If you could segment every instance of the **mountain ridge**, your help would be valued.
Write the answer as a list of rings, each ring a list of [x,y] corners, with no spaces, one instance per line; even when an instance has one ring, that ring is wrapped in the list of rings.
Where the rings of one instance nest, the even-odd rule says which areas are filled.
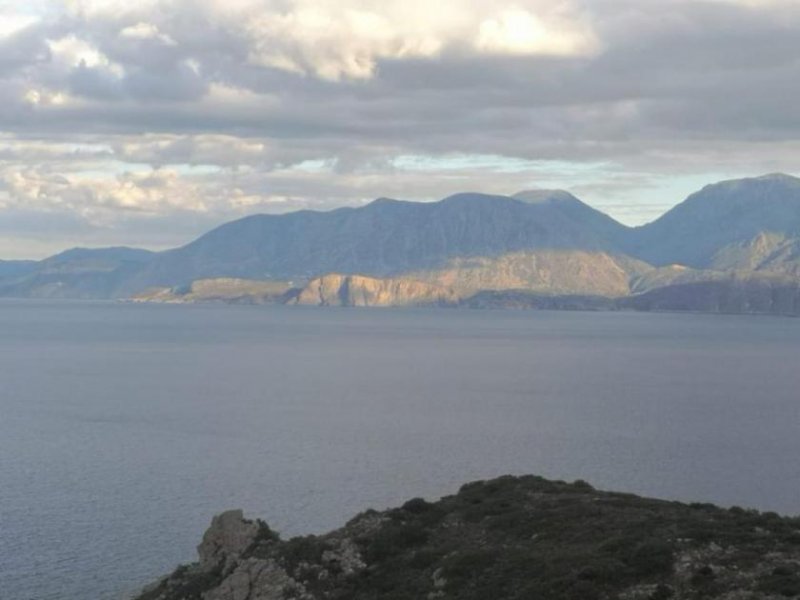
[[[772,174],[763,176],[723,181],[705,186],[652,222],[632,230],[623,247],[627,252],[657,266],[675,263],[697,268],[736,268],[735,264],[719,264],[714,257],[730,248],[750,242],[763,233],[787,235],[794,238],[800,238],[800,179],[784,174]]]
[[[180,291],[198,281],[279,281],[302,290],[310,281],[331,275],[360,276],[359,285],[419,291],[423,300],[429,292],[421,284],[449,290],[461,300],[474,293],[511,290],[550,295],[623,297],[650,291],[654,286],[719,281],[719,273],[744,272],[800,278],[800,179],[782,173],[720,182],[703,187],[650,224],[630,229],[563,190],[527,190],[508,196],[465,192],[427,203],[381,198],[360,207],[345,207],[326,212],[305,210],[279,215],[252,215],[220,225],[182,247],[155,253],[131,248],[72,249],[39,262],[0,269],[0,295],[26,297],[125,298],[150,294],[175,299],[188,296]],[[237,288],[225,292],[216,283],[215,291],[235,298]]]
[[[586,248],[605,250],[615,247],[609,231],[597,231],[557,205],[533,205],[510,197],[463,192],[433,203],[380,200],[358,208],[339,209],[325,213],[308,211],[276,215],[256,215],[221,225],[184,247],[162,253],[139,274],[132,287],[182,284],[192,279],[222,276],[252,277],[284,279],[309,278],[332,272],[356,273],[379,277],[441,266],[449,258],[469,256],[496,256],[507,252],[536,248]],[[588,211],[600,213],[584,205]]]

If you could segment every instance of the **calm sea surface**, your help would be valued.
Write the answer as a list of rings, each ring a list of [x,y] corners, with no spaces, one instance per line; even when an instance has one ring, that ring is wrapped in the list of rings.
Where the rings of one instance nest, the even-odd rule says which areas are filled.
[[[4,302],[0,304],[0,588],[4,600],[114,600],[126,597],[149,580],[194,557],[194,548],[213,513],[238,506],[288,535],[328,530],[367,507],[387,507],[414,496],[435,497],[455,491],[462,482],[509,473],[533,473],[566,480],[584,478],[597,486],[658,496],[800,513],[800,319],[682,315],[539,312],[359,310]]]

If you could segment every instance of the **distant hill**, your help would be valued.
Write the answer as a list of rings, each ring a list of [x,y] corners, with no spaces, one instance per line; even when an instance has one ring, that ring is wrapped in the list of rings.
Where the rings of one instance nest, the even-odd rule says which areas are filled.
[[[19,277],[31,272],[36,268],[37,261],[25,260],[7,260],[9,261],[0,260],[0,282],[2,279]]]
[[[456,194],[438,202],[418,203],[382,198],[360,208],[344,208],[327,212],[302,211],[280,215],[257,215],[224,224],[180,248],[157,253],[129,248],[74,249],[39,262],[0,262],[0,296],[68,298],[126,298],[170,302],[204,301],[310,303],[351,306],[427,305],[629,308],[640,310],[702,310],[795,314],[789,306],[792,287],[800,278],[800,178],[777,174],[708,185],[649,225],[629,229],[563,190],[527,190],[510,197],[470,193]],[[766,301],[767,288],[781,299]]]
[[[617,308],[644,311],[681,311],[732,314],[760,314],[769,315],[800,316],[800,280],[778,276],[747,273],[745,274],[722,274],[693,281],[677,282],[654,288],[641,294],[619,298],[616,303]]]
[[[81,248],[72,249],[38,262],[27,264],[26,268],[16,274],[0,280],[0,295],[10,297],[65,298],[82,298],[86,299],[114,297],[122,284],[154,257],[155,253],[146,250],[123,247],[93,249]]]
[[[625,227],[579,201],[527,202],[510,197],[475,194],[459,194],[435,203],[418,203],[381,199],[361,208],[345,208],[327,212],[302,211],[283,215],[257,215],[223,225],[184,247],[160,254],[129,283],[132,290],[154,286],[181,285],[196,279],[223,277],[275,279],[308,279],[332,272],[384,276],[441,267],[452,258],[492,257],[515,251],[539,249],[576,249],[596,251],[612,251]]]
[[[778,273],[800,273],[800,179],[782,174],[774,174],[755,178],[727,181],[707,186],[653,222],[630,232],[623,245],[628,253],[656,266],[661,266],[675,263],[696,268],[721,270],[734,269],[765,270]]]

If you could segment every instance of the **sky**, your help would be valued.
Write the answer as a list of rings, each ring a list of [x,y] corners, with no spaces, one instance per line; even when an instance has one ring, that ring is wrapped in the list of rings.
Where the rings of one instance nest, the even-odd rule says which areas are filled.
[[[220,223],[254,213],[359,206],[381,196],[430,202],[463,191],[509,194],[531,188],[563,188],[628,225],[649,222],[705,184],[718,180],[776,172],[800,173],[800,0],[135,0],[0,0],[0,258],[40,258],[71,246],[131,245],[157,249],[180,245]]]

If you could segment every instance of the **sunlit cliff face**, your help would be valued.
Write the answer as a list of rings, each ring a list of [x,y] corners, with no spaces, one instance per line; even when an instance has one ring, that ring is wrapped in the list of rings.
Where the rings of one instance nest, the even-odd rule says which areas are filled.
[[[419,0],[147,0],[133,3],[116,0],[0,1],[0,257],[40,256],[65,246],[127,243],[161,247],[179,244],[212,225],[243,214],[360,204],[381,195],[428,200],[465,190],[504,193],[535,187],[565,187],[628,223],[647,221],[703,183],[719,178],[778,171],[797,172],[800,117],[795,99],[800,91],[800,5],[791,0],[517,0],[445,0],[435,3]]]

